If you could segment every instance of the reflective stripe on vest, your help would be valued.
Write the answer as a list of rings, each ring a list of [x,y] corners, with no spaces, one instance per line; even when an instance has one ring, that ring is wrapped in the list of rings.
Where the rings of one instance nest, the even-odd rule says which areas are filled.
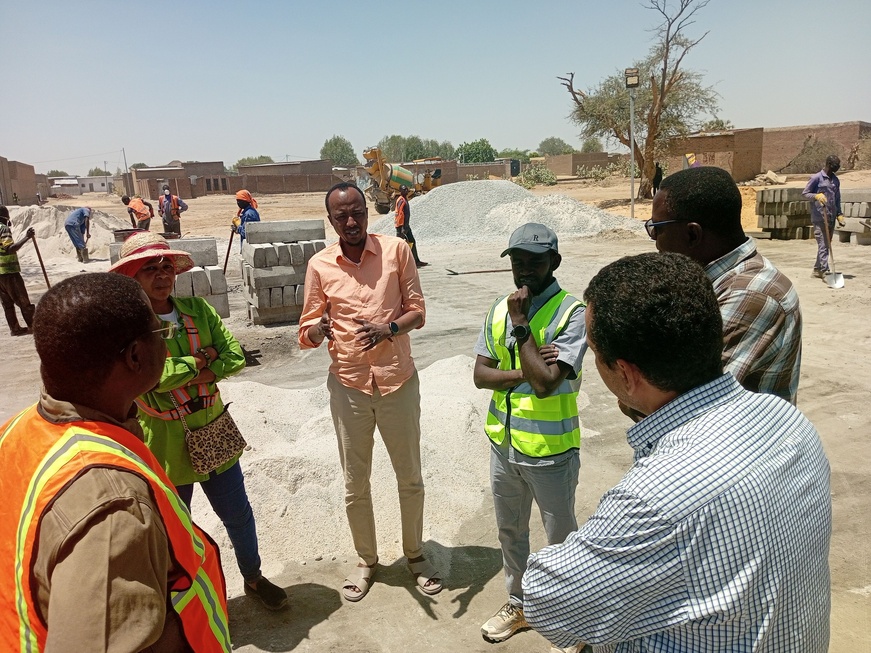
[[[208,383],[197,384],[197,396],[202,398],[202,404],[195,407],[187,404],[195,399],[184,386],[169,391],[175,398],[185,415],[189,415],[197,410],[213,407],[217,401],[219,394],[217,386],[214,394],[209,393]],[[142,412],[152,417],[166,421],[179,420],[179,412],[174,406],[167,410],[161,411],[150,406],[138,396],[135,403]],[[184,330],[187,335],[191,353],[195,352],[202,347],[198,331],[192,317],[186,314],[180,314],[184,325]],[[167,357],[171,357],[171,353],[167,349]]]
[[[0,515],[0,558],[14,564],[14,573],[0,574],[0,647],[5,651],[39,651],[44,648],[48,632],[37,607],[37,600],[31,589],[35,547],[41,518],[56,496],[79,475],[91,467],[120,469],[136,474],[148,483],[168,539],[173,559],[183,573],[168,589],[168,599],[179,616],[186,639],[195,651],[223,652],[230,650],[225,587],[217,546],[192,522],[187,508],[147,447],[128,431],[105,423],[80,421],[70,424],[52,424],[40,417],[35,407],[31,407],[8,423],[0,436],[0,468],[8,470],[13,463],[18,473],[0,476],[0,489],[8,506]]]
[[[494,391],[489,407],[485,428],[487,435],[497,444],[503,443],[507,431],[512,446],[523,454],[534,457],[543,457],[558,454],[580,446],[580,428],[577,406],[577,396],[580,385],[580,376],[575,380],[564,379],[552,394],[544,398],[538,398],[528,382],[524,382],[507,391]],[[538,346],[553,342],[564,330],[573,312],[584,304],[564,291],[560,291],[540,308],[530,321],[531,336]],[[521,369],[519,349],[516,343],[511,351],[506,346],[508,315],[507,296],[493,304],[487,317],[484,330],[487,347],[493,359],[498,360],[498,370]]]
[[[132,209],[136,215],[137,221],[142,221],[150,218],[150,213],[141,198],[132,198],[128,204],[128,208]]]

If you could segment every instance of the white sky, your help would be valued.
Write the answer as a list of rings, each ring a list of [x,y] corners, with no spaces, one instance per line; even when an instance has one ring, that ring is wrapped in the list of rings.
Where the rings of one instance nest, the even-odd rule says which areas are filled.
[[[573,70],[577,87],[588,88],[647,54],[658,16],[635,0],[514,1],[442,0],[435,2],[252,0],[242,3],[223,0],[115,1],[0,0],[0,86],[0,155],[35,165],[38,173],[55,167],[79,175],[107,160],[110,170],[123,166],[122,147],[129,163],[160,165],[172,160],[222,160],[229,165],[244,156],[267,154],[278,160],[316,158],[324,141],[335,133],[347,137],[358,152],[393,133],[460,143],[486,137],[495,148],[535,149],[542,139],[556,135],[579,148],[578,128],[567,120],[571,99],[556,77]],[[687,33],[694,38],[711,31],[685,61],[721,94],[719,116],[741,127],[769,127],[871,119],[871,1],[816,2],[808,0],[712,0]]]

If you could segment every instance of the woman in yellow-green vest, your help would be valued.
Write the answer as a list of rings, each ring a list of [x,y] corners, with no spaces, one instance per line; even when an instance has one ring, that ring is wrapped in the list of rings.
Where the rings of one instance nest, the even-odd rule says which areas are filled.
[[[561,543],[577,526],[573,504],[578,481],[580,433],[577,400],[586,341],[583,303],[560,288],[553,275],[561,261],[556,233],[542,224],[528,223],[514,231],[502,256],[510,256],[516,291],[495,301],[487,314],[475,351],[477,355],[474,373],[475,386],[494,390],[484,429],[491,442],[490,477],[509,600],[482,626],[482,634],[488,641],[503,641],[527,626],[523,614],[522,578],[529,553],[529,522],[533,498],[538,505],[549,544]]]

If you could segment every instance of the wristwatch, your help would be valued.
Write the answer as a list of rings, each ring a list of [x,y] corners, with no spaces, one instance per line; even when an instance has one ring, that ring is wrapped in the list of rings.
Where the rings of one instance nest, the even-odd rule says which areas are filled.
[[[531,335],[531,331],[528,326],[522,325],[517,325],[511,330],[510,335],[515,338],[516,341],[520,342],[524,341]]]
[[[400,329],[397,323],[393,321],[389,323],[389,328],[392,335],[397,335]]]

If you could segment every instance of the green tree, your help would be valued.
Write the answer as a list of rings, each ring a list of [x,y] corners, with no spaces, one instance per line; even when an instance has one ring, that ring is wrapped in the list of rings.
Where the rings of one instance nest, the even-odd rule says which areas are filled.
[[[728,120],[723,120],[715,115],[713,118],[701,124],[699,128],[700,132],[715,132],[733,130],[734,126],[732,122]]]
[[[89,170],[87,176],[91,177],[106,176],[111,176],[112,173],[99,167],[94,167]]]
[[[717,95],[712,87],[703,86],[701,73],[683,68],[684,58],[707,34],[693,40],[686,36],[684,30],[693,24],[696,12],[706,6],[710,0],[677,0],[677,6],[670,14],[667,0],[647,0],[645,7],[661,15],[662,21],[655,30],[656,37],[647,58],[636,63],[641,84],[635,90],[635,156],[642,174],[638,192],[638,198],[651,198],[656,157],[667,149],[668,140],[694,131],[701,123],[699,116],[714,114],[717,108]],[[625,85],[625,74],[621,71],[603,80],[592,90],[584,91],[574,88],[574,73],[559,78],[570,94],[573,105],[571,119],[582,128],[581,137],[613,137],[626,146],[631,147],[629,136],[629,92]]]
[[[604,148],[600,139],[592,137],[587,137],[583,142],[581,150],[582,153],[595,153],[604,152]]]
[[[328,159],[332,161],[334,165],[351,167],[359,165],[360,162],[350,141],[340,135],[335,135],[326,140],[320,151],[320,155],[321,159]]]
[[[149,167],[146,163],[138,162],[129,166],[130,169],[136,169],[147,168]]]
[[[465,163],[490,162],[494,161],[498,153],[491,145],[487,139],[483,138],[470,143],[462,143],[456,150],[456,156],[461,162]]]
[[[545,156],[552,156],[566,154],[570,154],[574,152],[574,148],[563,140],[557,137],[550,137],[545,139],[538,145],[538,152]]]
[[[231,170],[237,170],[241,166],[246,166],[271,163],[275,163],[272,157],[267,155],[260,155],[258,156],[244,157],[240,159],[232,166]]]
[[[71,176],[67,172],[62,170],[52,169],[47,172],[46,175],[48,177],[66,177]]]
[[[529,163],[530,153],[530,150],[509,149],[504,149],[498,152],[498,158],[504,158],[517,159],[524,163]]]
[[[448,140],[440,142],[434,139],[423,139],[415,134],[408,137],[395,134],[383,137],[377,144],[388,161],[398,163],[433,157],[439,157],[450,160],[454,155],[454,148]]]

